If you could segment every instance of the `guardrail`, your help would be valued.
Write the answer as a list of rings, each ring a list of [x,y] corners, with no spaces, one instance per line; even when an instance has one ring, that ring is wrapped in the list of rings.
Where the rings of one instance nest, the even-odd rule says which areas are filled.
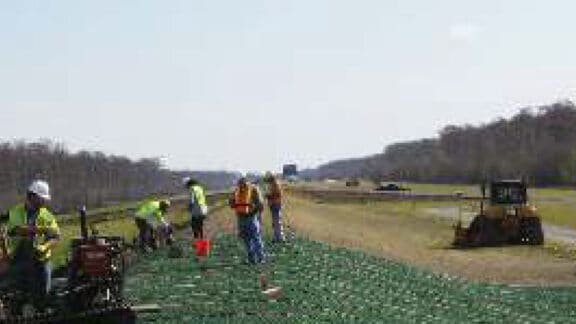
[[[287,189],[296,194],[305,195],[317,199],[348,201],[366,200],[377,201],[395,201],[399,200],[410,201],[459,201],[463,200],[474,201],[479,201],[483,198],[479,196],[465,196],[459,193],[451,194],[423,193],[416,193],[409,191],[387,191],[331,189],[301,188],[303,187],[292,187]]]

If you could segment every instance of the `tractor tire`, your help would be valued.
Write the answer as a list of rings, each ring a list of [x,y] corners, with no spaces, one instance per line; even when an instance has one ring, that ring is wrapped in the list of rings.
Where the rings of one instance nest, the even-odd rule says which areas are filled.
[[[520,230],[523,244],[530,245],[542,245],[544,242],[544,236],[542,228],[540,219],[537,217],[523,217],[521,220]]]
[[[481,246],[482,237],[482,233],[484,226],[486,217],[482,215],[477,215],[472,221],[469,226],[466,233],[466,239],[465,246],[474,247]]]
[[[483,215],[477,215],[472,221],[468,230],[468,238],[470,242],[470,246],[474,247],[497,246],[503,244],[503,236],[501,228],[501,224],[499,220],[491,219]]]

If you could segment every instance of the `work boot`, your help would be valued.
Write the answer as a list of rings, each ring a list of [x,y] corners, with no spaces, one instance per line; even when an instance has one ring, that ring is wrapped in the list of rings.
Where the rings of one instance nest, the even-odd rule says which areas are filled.
[[[172,246],[174,242],[173,236],[172,238],[171,236],[166,239],[166,243],[168,246]]]

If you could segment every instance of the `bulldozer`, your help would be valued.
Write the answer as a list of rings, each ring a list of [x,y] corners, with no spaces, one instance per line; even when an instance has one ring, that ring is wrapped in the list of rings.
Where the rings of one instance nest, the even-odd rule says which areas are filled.
[[[523,180],[498,180],[490,182],[489,189],[489,200],[486,196],[486,183],[481,184],[482,198],[480,204],[480,213],[475,216],[467,228],[463,226],[460,218],[454,227],[455,231],[453,246],[462,248],[469,247],[480,247],[510,245],[543,245],[544,237],[540,218],[534,206],[528,202],[527,187]],[[490,202],[488,206],[483,206],[486,200]]]

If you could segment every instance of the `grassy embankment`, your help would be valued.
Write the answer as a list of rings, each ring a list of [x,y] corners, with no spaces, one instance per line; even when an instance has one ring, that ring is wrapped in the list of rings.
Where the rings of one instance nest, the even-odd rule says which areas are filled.
[[[530,202],[537,206],[540,215],[544,222],[556,225],[569,227],[576,230],[576,188],[529,188],[528,193]],[[481,195],[479,185],[443,184],[405,183],[399,183],[403,186],[409,187],[412,193],[445,194],[453,194],[456,192],[461,192],[466,196],[473,196],[477,197]],[[310,187],[326,189],[372,190],[375,186],[371,183],[366,181],[362,181],[359,187],[346,188],[343,182],[325,183],[320,183],[316,182],[299,184],[305,187]],[[469,211],[479,210],[479,204],[471,202],[459,204]]]
[[[546,288],[512,287],[471,282],[450,276],[434,274],[422,269],[349,249],[332,248],[327,244],[299,238],[286,244],[268,244],[269,263],[260,269],[243,263],[245,253],[234,236],[215,231],[213,237],[213,252],[204,263],[198,263],[189,258],[168,258],[162,251],[147,255],[131,269],[125,285],[125,296],[134,303],[158,303],[161,307],[161,312],[139,315],[139,321],[146,323],[174,323],[191,322],[214,323],[318,323],[374,323],[387,322],[410,323],[462,323],[466,322],[489,323],[505,322],[510,323],[544,322],[555,323],[574,322],[574,288]],[[358,227],[359,219],[367,217],[370,223],[377,223],[376,216],[355,213],[345,205],[321,205],[305,200],[289,197],[287,213],[292,224],[310,233],[311,228],[305,226],[319,221],[325,232],[342,228],[341,219],[352,224],[347,229],[354,235],[361,228],[368,242],[379,239],[367,227]],[[283,287],[279,299],[266,298],[259,284],[263,270],[271,285]],[[230,210],[223,210],[213,214],[209,222],[232,227],[234,216]],[[381,225],[371,225],[384,234],[392,234]],[[378,216],[381,218],[409,218],[404,216]],[[265,213],[264,220],[269,224],[269,214]],[[412,242],[411,237],[405,236],[406,241]],[[391,221],[386,224],[392,227],[395,222]],[[366,208],[383,208],[377,205]]]
[[[286,210],[292,225],[300,233],[313,239],[328,242],[336,246],[361,249],[368,252],[430,269],[437,272],[453,274],[480,281],[531,284],[573,284],[574,278],[573,261],[564,257],[564,251],[556,246],[534,247],[521,246],[467,250],[455,250],[449,248],[453,235],[452,225],[455,220],[428,213],[429,209],[446,210],[458,214],[458,202],[398,202],[328,203],[291,195]],[[463,203],[463,210],[470,212],[478,209],[473,204]],[[564,192],[544,191],[550,197]],[[562,254],[563,258],[558,258],[558,254]]]
[[[544,222],[561,226],[566,226],[576,230],[576,190],[572,188],[529,188],[528,193],[530,202],[537,206],[540,215]],[[480,196],[479,186],[452,185],[424,184],[408,184],[416,192],[423,192],[444,193],[449,194],[458,191],[462,191],[466,195],[473,195]]]

